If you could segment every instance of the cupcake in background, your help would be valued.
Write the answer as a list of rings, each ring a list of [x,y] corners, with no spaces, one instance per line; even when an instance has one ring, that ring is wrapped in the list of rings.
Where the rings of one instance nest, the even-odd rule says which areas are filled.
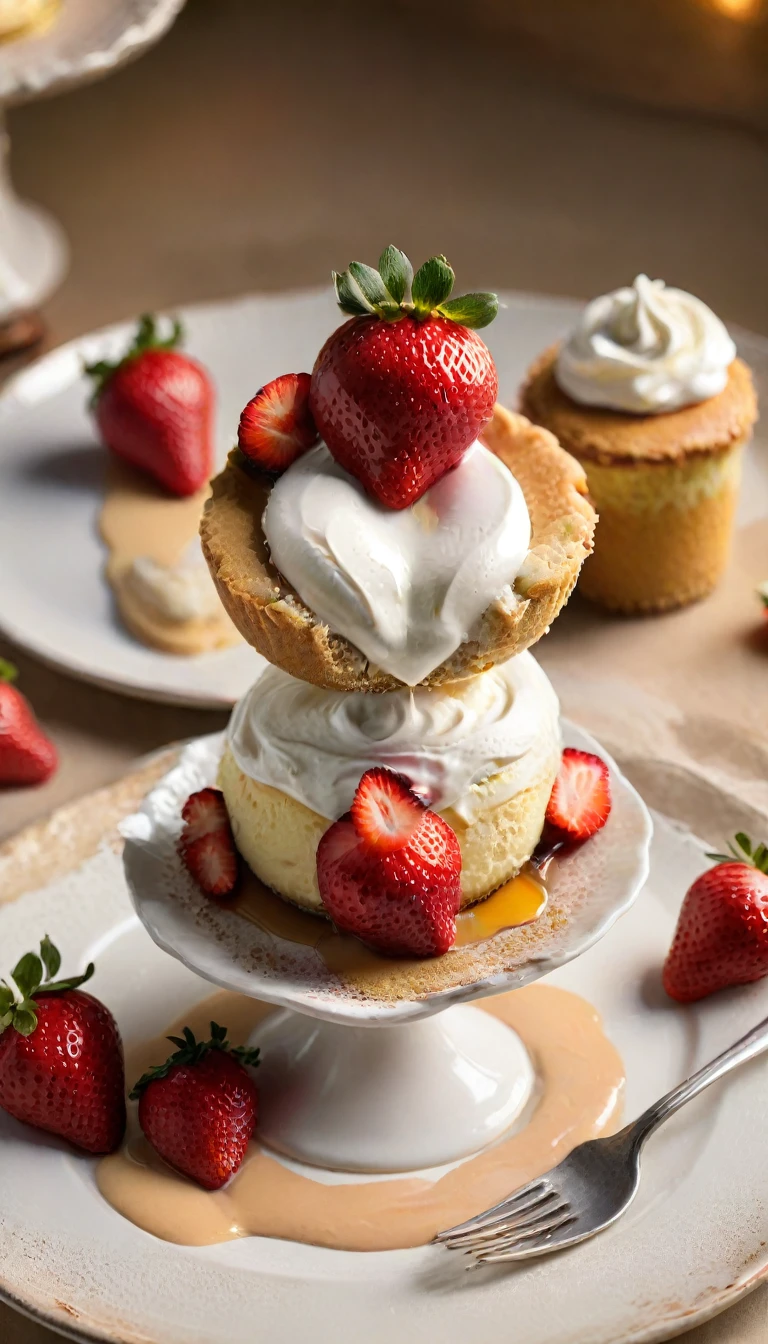
[[[633,284],[591,301],[565,342],[544,352],[531,367],[520,396],[524,415],[556,434],[562,446],[582,463],[599,517],[594,551],[581,572],[580,591],[593,601],[620,613],[660,612],[704,598],[718,582],[727,561],[740,480],[741,452],[756,418],[756,401],[750,371],[739,357],[724,324],[700,299],[640,274]]]

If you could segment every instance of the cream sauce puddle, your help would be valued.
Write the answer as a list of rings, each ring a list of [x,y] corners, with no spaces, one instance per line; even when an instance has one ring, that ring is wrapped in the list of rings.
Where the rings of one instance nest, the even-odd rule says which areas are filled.
[[[166,1166],[141,1137],[99,1163],[97,1178],[101,1194],[117,1211],[146,1231],[177,1244],[202,1246],[259,1234],[338,1249],[373,1252],[428,1244],[437,1231],[467,1219],[499,1201],[519,1185],[549,1169],[581,1141],[614,1131],[619,1123],[625,1080],[621,1058],[605,1035],[597,1011],[579,996],[550,986],[535,984],[477,1004],[518,1032],[535,1062],[540,1097],[525,1127],[434,1180],[411,1176],[329,1185],[287,1168],[268,1151],[253,1142],[242,1168],[225,1189],[209,1194]],[[231,1041],[242,1044],[273,1006],[224,991],[202,1002],[169,1028],[174,1035],[186,1024],[197,1033],[206,1032],[211,1018],[228,1026]],[[126,1064],[129,1084],[146,1068],[165,1059],[169,1048],[164,1038],[132,1052]]]
[[[173,498],[147,476],[111,454],[107,468],[106,491],[99,519],[99,532],[109,552],[105,573],[114,593],[122,620],[130,632],[144,644],[171,653],[191,655],[239,642],[240,638],[222,606],[213,619],[169,620],[155,607],[141,601],[127,580],[133,560],[143,556],[168,567],[178,564],[190,544],[197,536],[203,507],[209,493],[208,484],[188,498]]]

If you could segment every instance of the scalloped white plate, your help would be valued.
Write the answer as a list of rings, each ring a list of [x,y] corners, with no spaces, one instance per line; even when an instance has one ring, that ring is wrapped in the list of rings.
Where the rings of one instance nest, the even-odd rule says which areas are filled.
[[[549,888],[549,909],[562,915],[562,921],[532,944],[526,933],[517,940],[507,932],[431,963],[445,982],[438,991],[392,1002],[340,982],[313,948],[286,941],[207,899],[181,863],[178,852],[181,806],[191,792],[215,783],[223,742],[221,733],[197,739],[184,748],[178,764],[153,790],[137,812],[123,822],[125,875],[138,916],[157,945],[215,984],[331,1021],[359,1024],[416,1020],[458,1003],[520,987],[556,969],[589,949],[631,905],[647,879],[652,823],[643,801],[594,738],[566,721],[561,725],[565,744],[601,754],[610,764],[613,806],[607,825],[588,843],[557,864]],[[502,944],[506,947],[501,970],[495,955]],[[465,968],[463,954],[473,952],[471,967]]]
[[[433,1344],[656,1344],[706,1319],[752,1289],[768,1271],[768,1175],[763,1142],[768,1101],[768,1070],[759,1059],[685,1108],[648,1144],[640,1193],[626,1217],[599,1237],[559,1256],[500,1272],[466,1274],[440,1247],[378,1254],[343,1253],[257,1238],[194,1250],[158,1241],[117,1216],[97,1194],[92,1161],[0,1114],[0,1296],[78,1341],[95,1340],[116,1344],[276,1344]],[[552,974],[551,981],[594,1002],[627,1065],[626,1115],[632,1116],[766,1015],[768,983],[720,995],[684,1010],[664,998],[658,976],[684,889],[706,865],[701,844],[657,816],[648,882],[636,903],[591,950]],[[0,975],[47,929],[71,966],[96,958],[93,992],[109,1003],[129,1044],[146,1038],[211,991],[210,986],[156,947],[132,911],[120,857],[107,847],[76,870],[0,909]],[[24,849],[14,859],[23,869]]]

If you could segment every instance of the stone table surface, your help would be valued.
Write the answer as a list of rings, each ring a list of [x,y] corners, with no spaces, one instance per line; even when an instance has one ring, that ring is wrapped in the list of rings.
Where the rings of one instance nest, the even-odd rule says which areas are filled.
[[[626,106],[577,93],[517,56],[512,39],[492,42],[453,23],[436,24],[382,3],[359,6],[192,0],[168,38],[139,61],[102,83],[15,110],[10,115],[16,185],[60,217],[74,246],[71,274],[46,308],[50,344],[137,312],[209,298],[312,284],[356,254],[371,259],[391,239],[416,257],[444,250],[467,288],[490,286],[586,296],[623,284],[641,269],[705,296],[723,318],[768,334],[768,233],[768,151],[748,130]],[[617,622],[574,600],[538,651],[570,710],[601,731],[656,806],[672,805],[677,770],[696,773],[701,793],[692,825],[707,835],[768,816],[768,652],[753,595],[754,584],[768,575],[768,529],[761,519],[739,533],[733,566],[720,592],[706,604],[656,620]],[[223,715],[142,703],[84,685],[37,663],[0,638],[0,653],[18,663],[26,692],[61,750],[62,768],[47,787],[0,796],[0,838],[58,805],[121,775],[135,758],[163,744],[220,727]],[[768,1338],[768,1287],[688,1335],[697,1344],[756,1344]],[[52,1333],[0,1306],[0,1339],[5,1344],[50,1344]],[[610,720],[610,686],[618,681],[636,691],[638,714],[631,724]],[[375,48],[387,85],[374,91],[354,53]],[[423,77],[422,52],[435,70],[451,71],[447,84]],[[726,817],[715,782],[734,798]],[[664,771],[648,771],[653,755],[663,759]]]

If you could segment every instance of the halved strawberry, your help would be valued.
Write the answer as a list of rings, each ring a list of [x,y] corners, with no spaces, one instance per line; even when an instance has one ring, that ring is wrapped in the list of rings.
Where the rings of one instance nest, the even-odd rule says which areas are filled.
[[[323,903],[334,924],[376,949],[390,955],[433,956],[446,952],[456,939],[455,919],[461,905],[461,850],[455,833],[445,820],[425,806],[402,777],[381,767],[364,773],[352,804],[352,811],[330,826],[322,837],[317,852],[318,882]]]
[[[383,767],[370,769],[362,776],[350,809],[350,816],[357,835],[373,850],[384,853],[401,847],[410,837],[423,820],[425,805],[412,790],[406,777]]]
[[[206,788],[189,796],[182,809],[182,817],[185,823],[179,842],[180,852],[186,867],[205,893],[212,896],[229,895],[234,891],[238,877],[238,857],[223,794],[215,788]]]
[[[610,813],[612,804],[608,766],[598,755],[567,747],[563,752],[561,766],[546,810],[546,822],[575,842],[588,839],[604,826]]]
[[[264,385],[248,403],[241,414],[238,435],[238,444],[243,454],[263,470],[272,473],[281,473],[318,441],[318,433],[309,406],[310,375],[306,373],[283,375]]]
[[[238,865],[237,854],[230,834],[220,831],[204,835],[183,848],[182,855],[186,866],[197,883],[208,896],[223,896],[231,894],[236,886],[238,875]]]
[[[181,839],[182,845],[189,844],[203,836],[218,831],[228,830],[230,824],[223,793],[217,789],[208,787],[190,795],[183,806],[181,815],[185,823]]]

